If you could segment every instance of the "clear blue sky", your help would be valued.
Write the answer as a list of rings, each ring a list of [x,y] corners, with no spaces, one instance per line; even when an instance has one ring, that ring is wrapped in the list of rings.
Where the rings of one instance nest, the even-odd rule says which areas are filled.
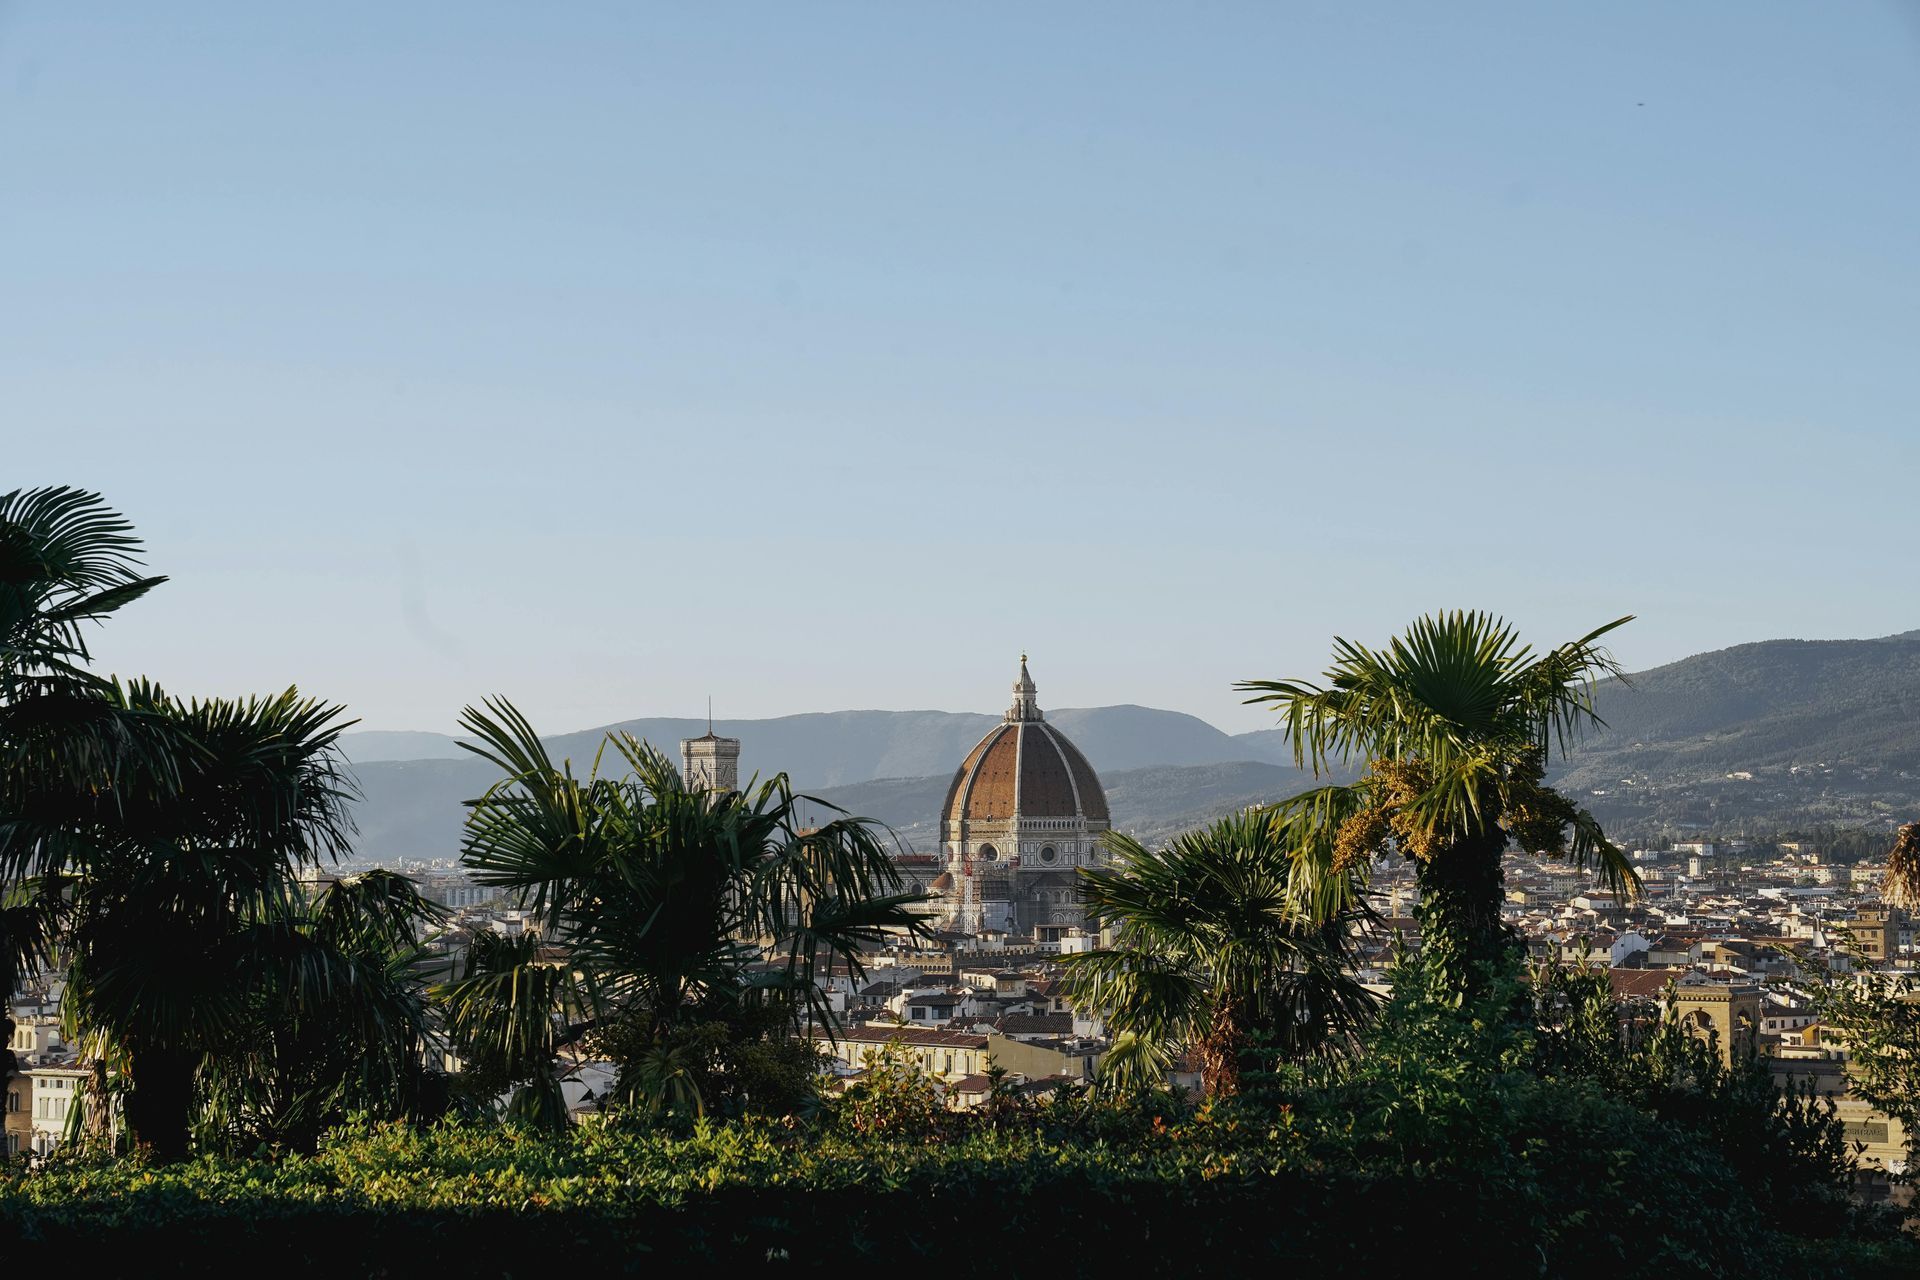
[[[0,483],[97,487],[136,520],[168,585],[111,627],[103,660],[190,693],[302,688],[349,703],[369,727],[448,729],[463,702],[508,693],[555,731],[641,714],[767,715],[848,707],[998,709],[1024,646],[1047,706],[1135,702],[1188,710],[1234,731],[1267,723],[1230,693],[1233,679],[1316,673],[1335,633],[1374,642],[1429,608],[1489,607],[1549,642],[1631,611],[1618,651],[1635,668],[1755,638],[1877,635],[1920,626],[1920,9],[1890,3],[1125,4],[11,4],[0,15]]]

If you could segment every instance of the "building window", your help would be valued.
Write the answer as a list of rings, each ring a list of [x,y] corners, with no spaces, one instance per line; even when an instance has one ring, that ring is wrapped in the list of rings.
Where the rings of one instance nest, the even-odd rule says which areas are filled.
[[[979,856],[982,860],[991,862],[997,860],[998,856],[998,851],[993,845],[989,844],[981,845],[978,852]]]
[[[1042,862],[1046,864],[1051,864],[1055,862],[1057,857],[1057,852],[1053,846],[1049,845],[1042,848],[1039,855]]]

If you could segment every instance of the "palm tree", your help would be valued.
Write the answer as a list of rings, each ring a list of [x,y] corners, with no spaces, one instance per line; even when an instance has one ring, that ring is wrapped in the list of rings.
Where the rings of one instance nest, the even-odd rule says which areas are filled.
[[[90,672],[85,630],[165,580],[138,574],[140,544],[128,523],[93,494],[61,487],[0,495],[0,976],[9,990],[24,972],[65,965],[67,985],[61,1008],[70,1035],[119,1068],[128,1125],[138,1143],[163,1159],[186,1153],[192,1121],[218,1095],[245,1096],[254,1115],[272,1081],[244,1076],[259,1034],[332,1022],[352,1026],[356,1042],[340,1046],[353,1070],[376,1073],[407,1052],[411,1028],[385,974],[375,973],[375,937],[414,910],[390,883],[311,900],[299,881],[346,850],[348,785],[336,749],[342,712],[294,692],[243,701],[183,701],[144,681],[123,685]]]
[[[1885,881],[1887,898],[1890,903],[1908,909],[1920,907],[1920,822],[1909,822],[1898,828],[1888,856]]]
[[[423,1052],[432,1028],[426,989],[435,969],[422,943],[444,923],[446,910],[423,898],[410,878],[378,868],[301,892],[294,915],[257,926],[249,940],[262,962],[250,965],[241,1025],[229,1048],[211,1053],[201,1071],[207,1097],[208,1127],[233,1147],[275,1146],[310,1153],[325,1130],[357,1111],[385,1120],[441,1110],[437,1074],[426,1069]]]
[[[1345,894],[1325,917],[1310,915],[1291,890],[1294,856],[1266,810],[1251,810],[1181,836],[1161,850],[1150,850],[1130,836],[1110,832],[1102,841],[1114,859],[1108,867],[1081,870],[1082,894],[1092,918],[1115,932],[1113,946],[1064,958],[1067,993],[1076,1006],[1103,1014],[1116,1040],[1102,1067],[1103,1081],[1122,1088],[1159,1083],[1181,1051],[1191,1049],[1199,1059],[1208,1095],[1228,1096],[1238,1092],[1242,1062],[1257,1042],[1286,1059],[1344,1051],[1372,1011],[1372,997],[1351,975],[1349,939],[1366,915],[1357,892]]]
[[[1598,640],[1631,619],[1623,618],[1537,656],[1509,625],[1485,613],[1456,612],[1422,618],[1380,651],[1335,638],[1335,658],[1321,684],[1293,680],[1241,682],[1250,703],[1276,706],[1300,767],[1366,762],[1367,772],[1352,784],[1322,786],[1277,805],[1274,820],[1297,857],[1296,885],[1306,898],[1346,884],[1352,870],[1391,850],[1412,859],[1419,892],[1424,956],[1463,990],[1481,988],[1492,969],[1510,961],[1512,939],[1500,920],[1503,854],[1511,842],[1531,853],[1569,858],[1621,892],[1638,891],[1638,877],[1592,815],[1543,783],[1547,763],[1584,727],[1600,724],[1592,693],[1598,677],[1621,677],[1621,669]]]
[[[129,764],[153,766],[160,760],[138,720],[126,714],[115,685],[89,672],[85,625],[99,622],[166,580],[138,573],[140,544],[127,521],[105,505],[99,495],[63,487],[12,491],[0,496],[0,986],[10,992],[24,974],[50,964],[63,899],[59,882],[33,873],[43,856],[72,838],[70,833],[35,817],[53,796],[84,797],[103,778]]]
[[[896,931],[924,928],[874,824],[844,815],[811,830],[800,826],[800,806],[842,812],[792,791],[784,775],[739,793],[689,791],[671,761],[630,735],[609,735],[586,778],[553,761],[532,726],[508,703],[496,700],[462,715],[474,751],[506,774],[471,809],[462,854],[475,879],[526,902],[539,923],[541,938],[484,943],[468,955],[464,972],[442,990],[454,1043],[490,1071],[521,1083],[512,1108],[525,1117],[559,1123],[555,1055],[611,1040],[622,1047],[621,1093],[653,1105],[673,1095],[697,1105],[701,1080],[714,1085],[707,1040],[692,1031],[718,1021],[748,1036],[802,1034],[810,1024],[831,1030],[837,1025],[819,982],[829,971],[861,975],[859,952]],[[609,746],[627,772],[604,776],[599,768]]]
[[[89,657],[83,624],[100,621],[166,580],[138,574],[140,543],[129,522],[106,506],[98,494],[61,487],[12,491],[0,496],[0,703],[9,709],[8,728],[36,696],[55,691],[96,690],[103,682],[84,668]]]
[[[45,846],[37,872],[64,885],[62,946],[70,958],[61,1015],[74,1036],[90,1035],[101,1056],[123,1063],[127,1083],[126,1120],[136,1142],[163,1160],[185,1155],[196,1105],[196,1078],[214,1057],[237,1046],[254,994],[265,984],[292,991],[315,990],[346,976],[337,956],[295,941],[304,910],[300,875],[337,859],[347,846],[346,786],[333,745],[344,727],[337,708],[287,692],[274,698],[183,702],[139,682],[127,689],[123,707],[168,746],[164,774],[123,766],[88,803],[66,806],[45,824],[66,838]]]

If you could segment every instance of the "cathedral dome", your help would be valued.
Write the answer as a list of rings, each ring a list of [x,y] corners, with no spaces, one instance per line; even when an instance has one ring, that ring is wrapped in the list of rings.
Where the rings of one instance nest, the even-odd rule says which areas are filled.
[[[1023,655],[1019,680],[1014,686],[1015,700],[1002,723],[991,729],[964,759],[950,786],[942,812],[942,820],[949,825],[1045,818],[1109,821],[1106,795],[1091,765],[1071,740],[1043,720]]]
[[[1023,654],[1010,709],[964,758],[948,790],[941,815],[947,887],[940,890],[951,926],[969,934],[992,928],[1038,939],[1084,927],[1088,921],[1081,893],[1081,873],[1111,860],[1100,842],[1110,827],[1108,803],[1098,778],[1085,756],[1064,734],[1045,722]]]

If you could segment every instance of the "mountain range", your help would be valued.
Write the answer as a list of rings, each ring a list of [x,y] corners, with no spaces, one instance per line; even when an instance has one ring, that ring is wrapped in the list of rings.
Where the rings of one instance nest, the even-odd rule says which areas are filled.
[[[949,773],[1000,716],[995,714],[931,711],[841,711],[756,720],[720,720],[711,723],[712,732],[742,740],[741,777],[786,771],[798,786],[810,788],[892,778]],[[1270,731],[1233,737],[1192,715],[1131,705],[1047,711],[1047,719],[1069,736],[1101,771],[1281,758]],[[471,759],[456,737],[436,733],[371,731],[344,735],[343,748],[353,763]],[[588,762],[606,734],[621,731],[675,753],[679,740],[709,732],[709,721],[647,717],[548,738],[552,752]]]
[[[1764,831],[1816,825],[1887,825],[1920,809],[1920,631],[1871,640],[1761,642],[1699,655],[1599,687],[1596,702],[1607,727],[1587,733],[1556,771],[1556,780],[1623,835],[1710,831]],[[742,777],[787,769],[798,789],[889,824],[913,847],[937,846],[936,815],[952,771],[998,716],[934,711],[846,711],[713,723],[714,732],[742,739]],[[1278,729],[1231,735],[1184,713],[1125,705],[1051,711],[1047,718],[1076,742],[1103,777],[1116,825],[1151,840],[1253,803],[1274,800],[1308,786]],[[364,793],[356,808],[362,858],[450,857],[457,849],[464,802],[495,780],[495,771],[445,734],[372,732],[347,734],[342,742]],[[679,740],[707,731],[705,720],[650,718],[553,737],[552,751],[585,767],[607,730],[626,731],[673,752]]]
[[[1599,816],[1624,829],[1762,831],[1830,825],[1883,825],[1920,815],[1920,630],[1877,639],[1821,641],[1783,640],[1749,644],[1695,656],[1600,687],[1596,705],[1607,726],[1587,734],[1556,775],[1558,783],[1581,796]]]

